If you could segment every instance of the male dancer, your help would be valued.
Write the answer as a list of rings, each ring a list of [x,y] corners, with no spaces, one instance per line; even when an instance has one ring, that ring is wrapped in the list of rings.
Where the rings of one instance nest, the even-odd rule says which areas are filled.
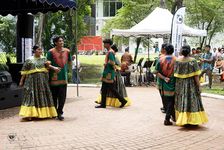
[[[54,104],[58,114],[58,119],[62,121],[65,118],[62,116],[63,112],[63,108],[65,103],[67,90],[68,76],[68,64],[71,64],[71,57],[70,50],[66,48],[62,47],[64,46],[64,40],[62,36],[56,36],[53,40],[55,47],[49,50],[47,54],[47,59],[52,62],[50,63],[55,67],[50,68],[50,74],[49,72],[50,78],[50,86],[54,102]]]
[[[114,52],[111,48],[111,46],[113,43],[111,39],[106,39],[102,42],[104,43],[104,47],[106,48],[108,52],[105,59],[104,69],[103,74],[101,78],[102,83],[101,92],[101,105],[94,107],[97,108],[106,108],[106,97],[107,93],[109,90],[118,98],[121,103],[120,108],[124,107],[127,102],[118,92],[115,87],[114,81],[115,77],[115,56]]]

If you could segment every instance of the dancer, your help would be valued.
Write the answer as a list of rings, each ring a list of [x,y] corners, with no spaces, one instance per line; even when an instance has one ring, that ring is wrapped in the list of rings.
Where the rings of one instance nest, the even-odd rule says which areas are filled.
[[[128,98],[126,89],[124,84],[122,78],[120,71],[120,63],[118,58],[116,57],[115,58],[115,79],[114,83],[119,94],[127,100],[127,102],[125,106],[129,106],[131,104],[131,100]],[[120,106],[120,102],[113,93],[109,90],[106,97],[106,104],[107,106],[118,107]],[[115,53],[115,57],[116,55],[116,52],[118,52],[118,49],[116,45],[114,43],[111,47],[111,49],[113,49]],[[97,99],[96,103],[101,103],[101,97],[100,95]]]
[[[21,73],[22,76],[19,84],[24,90],[24,96],[20,110],[19,115],[25,118],[22,120],[31,120],[34,118],[49,118],[56,117],[57,115],[56,109],[55,109],[53,101],[51,92],[49,86],[48,79],[48,72],[47,68],[51,66],[50,64],[45,57],[42,56],[42,49],[38,46],[34,46],[33,49],[34,56],[31,57],[27,59],[23,66]]]
[[[62,36],[55,36],[53,40],[55,47],[49,50],[47,54],[47,59],[51,62],[54,67],[50,69],[50,86],[54,102],[55,107],[56,107],[58,115],[58,119],[62,121],[63,119],[64,121],[63,112],[63,108],[65,103],[67,91],[68,75],[68,65],[71,64],[71,57],[70,50],[66,48],[64,48],[64,40]]]
[[[200,90],[201,92],[199,78],[200,73],[200,69],[196,60],[196,59],[189,57],[190,53],[190,46],[183,46],[182,49],[182,54],[184,57],[177,59],[175,66],[174,75],[176,78],[176,82],[175,86],[176,92],[175,98],[176,120],[176,125],[182,126],[183,125],[199,125],[207,122],[208,120],[207,116],[204,110],[201,99]]]
[[[109,90],[119,99],[120,103],[121,103],[120,108],[124,107],[127,102],[124,98],[124,97],[121,96],[116,89],[114,79],[115,81],[115,57],[114,50],[111,49],[111,46],[113,43],[111,39],[106,39],[102,42],[104,43],[104,47],[108,50],[108,52],[105,59],[104,70],[101,79],[102,83],[101,92],[101,100],[102,100],[100,105],[95,107],[96,108],[106,108],[106,97]]]
[[[161,87],[161,96],[163,99],[165,103],[166,110],[166,114],[165,118],[164,125],[172,125],[172,122],[170,122],[171,116],[174,122],[175,120],[174,101],[175,84],[174,71],[174,66],[176,58],[176,57],[172,55],[174,51],[174,49],[173,45],[169,44],[165,47],[166,53],[166,55],[165,56],[160,58],[159,61],[156,66],[156,72],[157,76],[161,79],[159,80]]]

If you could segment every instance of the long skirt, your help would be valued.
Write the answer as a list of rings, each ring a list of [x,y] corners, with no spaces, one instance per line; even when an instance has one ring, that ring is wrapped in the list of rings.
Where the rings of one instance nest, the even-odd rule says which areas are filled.
[[[27,75],[25,79],[24,86],[24,96],[22,102],[22,103],[19,114],[20,116],[25,117],[45,118],[57,117],[57,112],[54,106],[54,104],[48,82],[48,73],[44,73],[40,72],[42,73],[35,73]]]
[[[206,113],[205,113],[201,98],[200,93],[194,79],[194,77],[189,77],[191,78],[186,78],[182,79],[178,78],[176,80],[176,85],[175,87],[176,91],[175,100],[176,120],[176,125],[182,126],[183,125],[189,124],[194,125],[199,125],[208,122],[208,119]]]
[[[116,88],[119,94],[127,100],[127,102],[125,106],[125,107],[130,105],[131,104],[131,100],[128,98],[125,86],[123,82],[122,77],[120,73],[121,72],[116,72],[116,81],[115,79]],[[117,100],[119,99],[115,97],[112,92],[108,91],[107,94],[106,101],[106,105],[109,106],[116,107],[120,107],[121,104],[119,100]],[[95,102],[100,104],[101,102],[101,96],[100,94]]]

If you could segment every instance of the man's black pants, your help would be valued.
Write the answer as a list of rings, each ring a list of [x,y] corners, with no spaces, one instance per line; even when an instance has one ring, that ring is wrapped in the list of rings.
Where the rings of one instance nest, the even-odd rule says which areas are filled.
[[[52,86],[50,87],[51,89],[53,99],[55,107],[57,111],[57,113],[62,115],[63,113],[63,108],[65,103],[67,92],[67,84],[63,85],[57,86]]]
[[[125,98],[121,96],[116,89],[115,84],[113,83],[108,83],[102,82],[101,93],[101,106],[106,107],[106,97],[109,90],[113,93],[116,98],[118,98],[121,103],[125,102],[127,100],[123,99]]]
[[[167,106],[166,101],[163,94],[162,93],[161,89],[159,89],[159,91],[162,101],[163,108],[166,112],[166,104]]]
[[[171,116],[175,119],[175,112],[174,105],[175,97],[173,96],[164,96],[164,98],[166,105],[166,115],[165,120],[170,120]]]

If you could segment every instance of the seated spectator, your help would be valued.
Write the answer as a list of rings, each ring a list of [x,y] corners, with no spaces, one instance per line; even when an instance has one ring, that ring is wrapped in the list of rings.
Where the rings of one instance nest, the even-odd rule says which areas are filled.
[[[129,71],[128,70],[128,66],[130,66],[133,62],[133,60],[131,54],[129,52],[129,48],[128,46],[125,50],[125,53],[122,55],[121,60],[121,74],[122,76],[126,76],[125,85],[126,86],[131,86],[130,79],[131,72]]]

